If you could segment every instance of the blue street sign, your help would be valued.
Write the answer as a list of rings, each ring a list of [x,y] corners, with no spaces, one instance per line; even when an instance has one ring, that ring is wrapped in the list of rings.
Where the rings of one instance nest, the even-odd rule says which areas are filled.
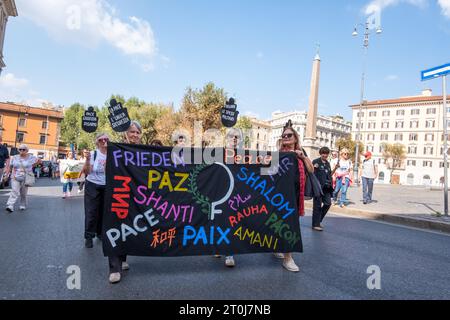
[[[450,64],[446,64],[441,66],[426,70],[421,72],[421,77],[423,82],[424,81],[432,79],[443,76],[449,73],[450,73]]]

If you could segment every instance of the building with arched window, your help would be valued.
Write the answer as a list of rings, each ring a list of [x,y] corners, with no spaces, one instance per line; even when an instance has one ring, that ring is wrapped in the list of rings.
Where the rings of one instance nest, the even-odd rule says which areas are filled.
[[[450,120],[450,107],[444,110],[442,96],[433,96],[431,90],[427,89],[423,91],[421,95],[394,99],[365,101],[361,108],[359,104],[350,106],[353,110],[353,123],[352,134],[353,140],[359,140],[365,145],[365,151],[371,151],[380,172],[384,172],[386,176],[376,180],[377,183],[411,185],[442,186],[441,178],[444,174],[444,150],[443,146],[444,136],[444,112]],[[391,171],[392,159],[386,160],[383,155],[383,143],[403,145],[405,152],[405,157],[400,166]],[[448,129],[450,129],[450,121],[447,122]]]

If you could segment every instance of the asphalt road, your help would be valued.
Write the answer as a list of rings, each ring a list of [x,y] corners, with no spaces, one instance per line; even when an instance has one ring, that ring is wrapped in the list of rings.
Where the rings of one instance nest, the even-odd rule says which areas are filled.
[[[301,218],[304,254],[293,254],[301,269],[301,273],[291,273],[283,269],[280,262],[270,254],[260,254],[236,256],[237,266],[233,269],[224,268],[223,260],[210,257],[150,258],[129,257],[131,270],[124,274],[122,282],[116,285],[109,284],[107,259],[103,256],[100,244],[96,239],[94,249],[85,249],[83,239],[84,214],[82,195],[65,200],[61,199],[62,187],[57,183],[42,178],[30,192],[28,211],[8,214],[3,210],[7,197],[7,190],[0,190],[0,202],[3,207],[0,213],[0,299],[233,299],[397,299],[450,299],[450,236],[358,219],[330,215],[324,223],[325,233],[315,233],[310,229],[311,217]],[[69,276],[66,272],[71,265],[79,266],[81,273],[81,289],[68,290],[66,283]],[[367,286],[368,266],[377,265],[381,272],[381,289],[369,290]]]

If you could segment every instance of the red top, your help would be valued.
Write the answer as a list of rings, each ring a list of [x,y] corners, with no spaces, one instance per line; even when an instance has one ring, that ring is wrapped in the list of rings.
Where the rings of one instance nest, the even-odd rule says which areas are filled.
[[[305,193],[306,182],[305,167],[303,161],[300,159],[298,159],[299,180],[299,216],[305,216],[305,205],[304,207]],[[281,147],[280,152],[294,152],[294,150],[291,150],[287,148]]]

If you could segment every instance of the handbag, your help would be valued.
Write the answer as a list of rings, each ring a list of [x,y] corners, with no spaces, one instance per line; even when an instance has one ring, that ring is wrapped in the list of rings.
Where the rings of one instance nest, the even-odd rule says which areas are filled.
[[[24,182],[25,180],[25,186],[30,187],[34,186],[35,182],[35,178],[33,173],[31,172],[27,172],[25,166],[24,168],[22,160],[19,160],[21,168],[23,169],[25,173],[25,177]],[[21,182],[20,180],[19,182]]]
[[[305,189],[305,200],[310,200],[314,198],[319,198],[323,196],[323,191],[320,182],[314,173],[309,173],[306,169],[306,165],[305,168],[305,174],[306,178]]]

